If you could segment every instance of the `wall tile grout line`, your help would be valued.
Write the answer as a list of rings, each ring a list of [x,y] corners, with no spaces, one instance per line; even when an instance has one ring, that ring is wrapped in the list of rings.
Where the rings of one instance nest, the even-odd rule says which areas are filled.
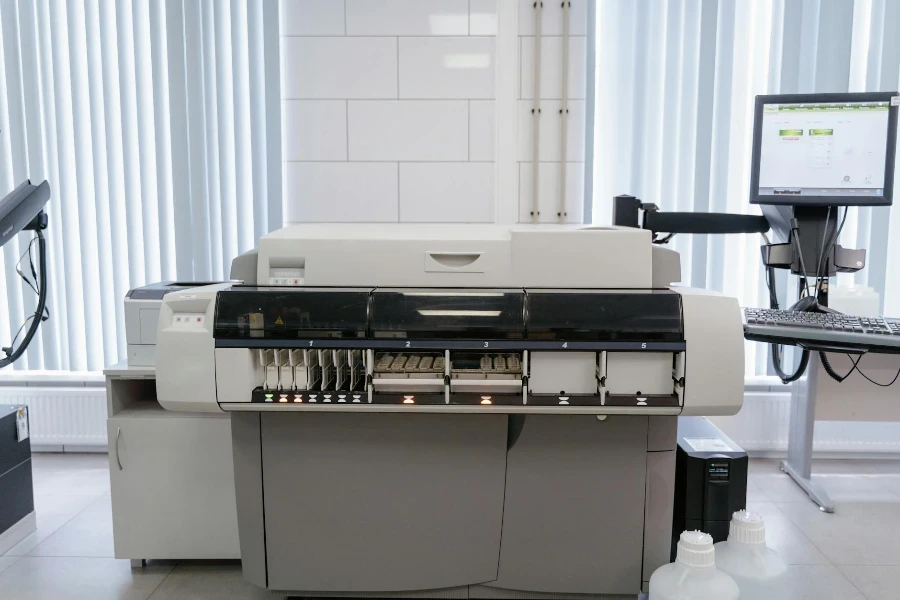
[[[350,148],[349,143],[350,128],[349,127],[349,98],[345,102],[345,119],[346,123],[345,130],[346,138],[345,161],[350,162],[349,153]]]

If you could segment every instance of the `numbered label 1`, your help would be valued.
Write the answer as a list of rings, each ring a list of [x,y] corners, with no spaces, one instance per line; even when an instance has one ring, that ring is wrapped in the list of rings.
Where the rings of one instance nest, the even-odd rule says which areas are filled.
[[[312,347],[314,342],[311,339],[309,342],[309,346]]]

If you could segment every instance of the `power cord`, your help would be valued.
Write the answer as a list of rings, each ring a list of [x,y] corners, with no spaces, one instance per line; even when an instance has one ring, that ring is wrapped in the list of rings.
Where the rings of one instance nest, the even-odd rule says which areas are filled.
[[[796,370],[792,374],[788,374],[783,367],[784,358],[783,353],[783,346],[771,343],[770,347],[773,367],[776,373],[785,385],[799,380],[805,372],[809,362],[810,354],[808,350],[802,350],[800,360]],[[806,279],[806,272],[805,263],[798,237],[799,229],[796,218],[791,218],[791,241],[795,244],[800,261],[801,275],[801,282],[804,292],[808,297],[809,291]],[[767,270],[766,279],[770,301],[770,308],[778,310],[777,290],[774,289],[774,268],[770,267]]]
[[[31,259],[31,243],[27,252],[30,259],[32,273],[34,273],[35,281],[35,286],[23,275],[17,264],[17,270],[30,286],[38,295],[37,307],[33,315],[29,316],[17,332],[9,347],[0,348],[5,356],[0,359],[0,368],[4,368],[20,358],[36,333],[39,324],[49,318],[49,312],[46,307],[47,286],[46,242],[40,228],[35,230],[35,240],[38,244],[39,258],[39,264],[36,270]],[[16,347],[16,342],[22,331],[28,326],[21,344]]]
[[[871,383],[880,387],[890,387],[900,379],[900,368],[889,383],[882,383],[875,381],[865,374],[859,367],[863,355],[859,355],[854,359],[852,356],[848,355],[853,365],[845,375],[839,375],[833,368],[825,352],[819,352],[820,360],[826,373],[833,379],[839,383],[844,381],[855,371]]]

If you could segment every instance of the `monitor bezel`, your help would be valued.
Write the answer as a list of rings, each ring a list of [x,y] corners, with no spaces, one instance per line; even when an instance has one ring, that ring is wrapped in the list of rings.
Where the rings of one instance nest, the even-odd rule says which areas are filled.
[[[893,188],[897,146],[898,113],[900,108],[892,99],[898,97],[898,92],[867,92],[862,93],[785,94],[781,95],[758,95],[755,102],[750,189],[750,204],[756,204],[831,207],[838,206],[891,206],[893,198]],[[795,103],[802,104],[825,103],[872,102],[887,101],[889,105],[884,191],[881,196],[813,196],[791,197],[771,195],[760,195],[759,190],[763,109],[766,104],[786,104]]]

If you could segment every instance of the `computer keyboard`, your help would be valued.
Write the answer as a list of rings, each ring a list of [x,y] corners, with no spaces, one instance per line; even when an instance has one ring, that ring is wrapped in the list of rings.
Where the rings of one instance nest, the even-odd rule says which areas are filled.
[[[745,308],[744,313],[744,323],[745,337],[751,340],[792,344],[803,342],[837,345],[865,349],[900,352],[900,319],[879,317],[862,317],[832,313],[797,312],[784,310]]]

